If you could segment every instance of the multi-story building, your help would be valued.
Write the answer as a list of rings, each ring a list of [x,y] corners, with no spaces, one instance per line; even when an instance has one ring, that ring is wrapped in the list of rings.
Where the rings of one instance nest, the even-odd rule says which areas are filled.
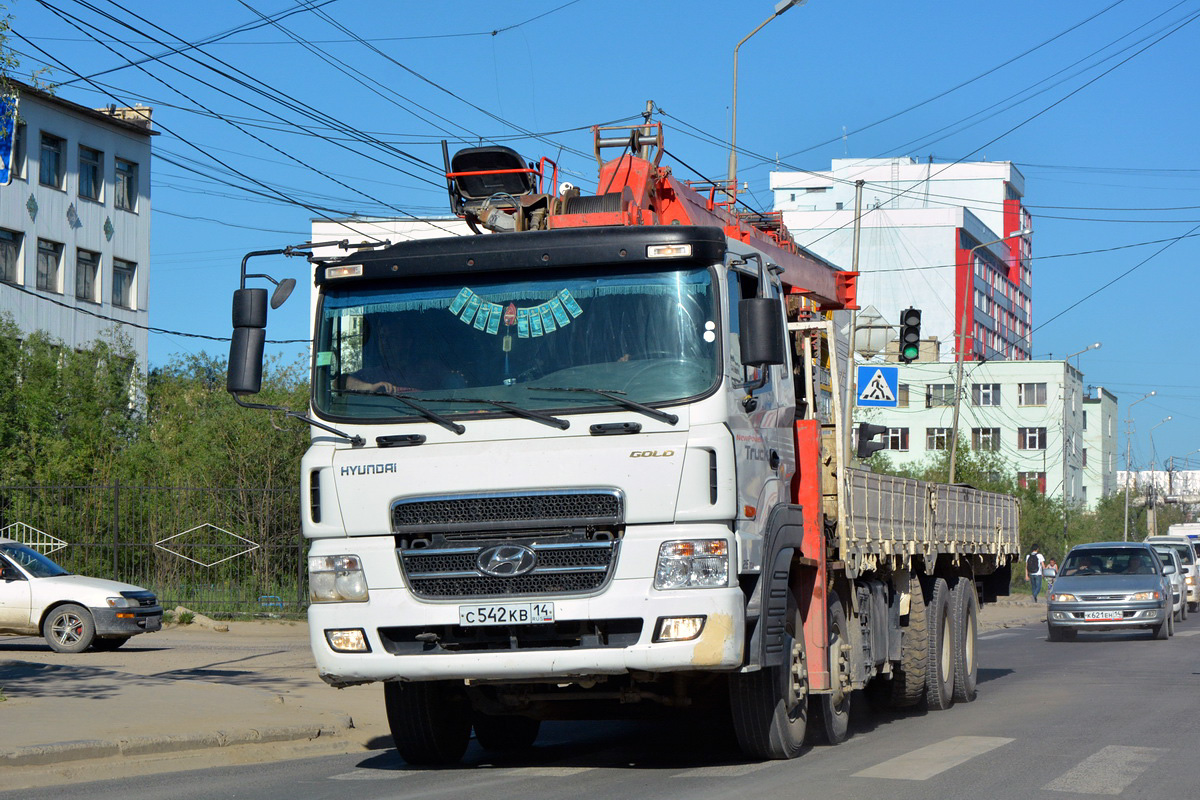
[[[1094,395],[1083,396],[1083,447],[1081,455],[1081,467],[1083,471],[1083,500],[1090,509],[1103,497],[1109,496],[1119,490],[1117,474],[1117,397],[1102,387],[1093,387]]]
[[[0,312],[8,312],[23,331],[42,330],[71,347],[83,348],[117,325],[132,343],[142,372],[146,370],[151,217],[150,206],[151,109],[143,107],[94,110],[10,80],[18,95],[17,113],[7,185],[0,185]]]
[[[835,159],[827,172],[772,172],[771,177],[775,211],[779,211],[798,244],[846,270],[852,266],[856,182],[864,181],[858,268],[858,303],[875,306],[887,322],[895,324],[900,310],[911,306],[923,310],[922,331],[939,339],[942,359],[953,358],[966,322],[964,351],[969,359],[1024,360],[1031,358],[1032,301],[1031,234],[997,242],[1002,237],[1031,227],[1031,219],[1023,205],[1024,177],[1011,162],[919,163],[909,158],[883,159]]]
[[[1116,447],[1115,433],[1097,437],[1097,443],[1089,449],[1085,435],[1082,373],[1065,361],[973,362],[965,366],[959,421],[960,446],[997,454],[1020,485],[1033,487],[1050,496],[1063,497],[1071,505],[1094,504],[1098,498],[1095,490],[1085,494],[1084,449],[1090,466],[1115,464],[1112,457]],[[938,451],[949,450],[952,435],[956,374],[955,365],[945,361],[899,365],[898,408],[856,408],[855,419],[888,426],[886,453],[896,466],[917,465]],[[1101,485],[1114,485],[1116,471],[1102,477]],[[1115,415],[1115,396],[1106,395],[1111,402],[1110,418]],[[1094,421],[1096,411],[1088,421],[1089,428],[1105,423]]]

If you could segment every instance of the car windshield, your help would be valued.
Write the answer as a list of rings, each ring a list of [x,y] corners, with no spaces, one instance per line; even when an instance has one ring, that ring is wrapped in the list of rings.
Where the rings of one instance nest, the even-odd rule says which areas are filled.
[[[1182,564],[1187,565],[1191,565],[1195,563],[1193,551],[1191,545],[1182,543],[1167,543],[1167,545],[1177,553]]]
[[[1173,548],[1169,547],[1154,547],[1155,550],[1164,564],[1174,564],[1172,557]]]
[[[1143,548],[1090,548],[1084,551],[1072,551],[1064,560],[1060,573],[1061,577],[1122,574],[1152,574],[1157,571],[1151,555]]]
[[[40,578],[53,577],[70,574],[58,564],[39,552],[24,545],[13,543],[2,543],[0,547],[0,552],[19,565],[34,577]]]
[[[601,269],[541,271],[535,273],[481,274],[444,282],[326,285],[319,314],[312,395],[316,410],[327,417],[352,421],[421,418],[412,404],[448,417],[497,411],[496,400],[528,410],[567,412],[578,408],[621,407],[621,400],[650,405],[676,402],[708,392],[720,376],[719,323],[713,272],[705,267],[629,273]]]

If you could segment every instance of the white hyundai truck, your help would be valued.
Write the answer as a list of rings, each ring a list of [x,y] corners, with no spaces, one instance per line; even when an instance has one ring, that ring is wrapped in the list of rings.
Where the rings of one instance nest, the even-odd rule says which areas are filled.
[[[595,131],[602,195],[541,191],[548,174],[505,147],[471,148],[446,161],[453,208],[482,234],[359,247],[335,255],[315,245],[252,254],[309,254],[315,287],[311,408],[298,416],[313,426],[312,445],[302,461],[303,533],[309,541],[311,645],[321,677],[336,687],[378,681],[398,751],[411,764],[446,764],[461,759],[472,731],[484,749],[531,746],[543,719],[608,717],[653,709],[721,718],[751,758],[794,758],[811,728],[833,744],[846,738],[852,690],[866,688],[882,703],[941,708],[975,699],[977,606],[1008,591],[1010,562],[1018,555],[1016,501],[963,486],[934,485],[851,468],[843,443],[832,310],[854,307],[854,278],[795,246],[776,216],[737,214],[728,187],[690,187],[661,165],[661,128],[648,121],[614,136],[608,128]],[[248,287],[245,260],[236,299],[228,388],[241,405],[259,389],[267,313],[265,289]],[[859,452],[872,450],[870,427],[860,435]],[[609,147],[625,151],[605,163],[599,156]]]

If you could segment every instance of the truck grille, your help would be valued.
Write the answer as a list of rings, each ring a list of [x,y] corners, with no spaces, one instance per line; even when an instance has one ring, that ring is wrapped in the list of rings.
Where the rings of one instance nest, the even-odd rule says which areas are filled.
[[[556,527],[618,524],[624,515],[621,494],[614,490],[568,490],[512,494],[491,494],[417,498],[397,500],[391,507],[394,532],[436,531],[466,528],[473,530],[527,528],[532,524],[547,523]]]
[[[605,584],[615,560],[617,544],[614,540],[544,543],[508,540],[525,546],[536,555],[535,566],[525,574],[509,576],[488,575],[479,567],[479,557],[484,550],[495,545],[495,541],[445,548],[398,549],[398,554],[410,589],[417,596],[427,598],[526,596],[544,594],[571,594],[595,591]]]

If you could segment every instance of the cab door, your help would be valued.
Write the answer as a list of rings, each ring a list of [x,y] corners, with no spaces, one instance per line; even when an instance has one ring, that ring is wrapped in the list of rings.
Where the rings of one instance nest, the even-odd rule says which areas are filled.
[[[31,589],[28,577],[4,557],[0,555],[0,632],[9,633],[37,633],[36,629],[31,628]]]

